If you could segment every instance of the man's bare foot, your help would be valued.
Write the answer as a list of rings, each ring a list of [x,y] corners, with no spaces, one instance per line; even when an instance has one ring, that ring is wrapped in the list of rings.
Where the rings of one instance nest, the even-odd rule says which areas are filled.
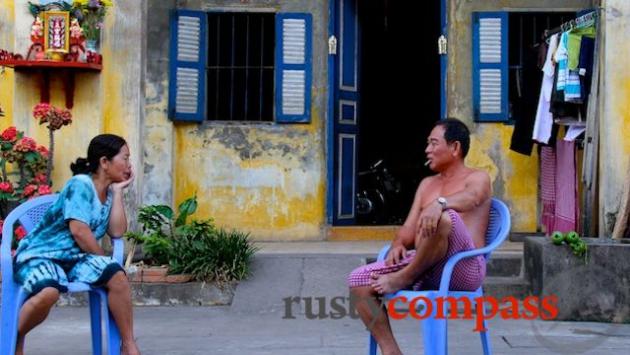
[[[140,353],[135,341],[131,341],[131,342],[122,344],[121,354],[124,355],[140,355]]]
[[[402,289],[410,284],[411,284],[412,280],[408,280],[404,276],[401,271],[383,275],[373,274],[372,277],[372,288],[380,294],[392,293]]]

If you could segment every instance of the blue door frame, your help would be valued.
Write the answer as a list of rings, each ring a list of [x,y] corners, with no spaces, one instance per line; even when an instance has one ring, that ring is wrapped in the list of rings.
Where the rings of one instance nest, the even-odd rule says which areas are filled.
[[[339,44],[336,54],[328,54],[328,81],[327,138],[326,154],[327,158],[327,188],[326,219],[328,225],[337,225],[352,224],[354,220],[353,216],[344,220],[339,218],[339,211],[344,202],[354,207],[354,189],[351,194],[344,194],[353,201],[339,201],[342,195],[339,189],[343,189],[342,185],[355,187],[356,172],[353,177],[336,170],[343,165],[343,158],[349,163],[349,155],[343,156],[344,143],[349,149],[351,140],[354,144],[353,153],[356,158],[356,128],[349,131],[355,134],[354,139],[350,139],[351,135],[340,136],[337,119],[352,114],[357,118],[359,109],[355,104],[354,109],[340,101],[350,98],[350,101],[359,99],[347,93],[340,95],[338,83],[339,74],[338,57],[344,49]],[[442,54],[440,60],[440,116],[443,120],[447,114],[447,72],[448,58],[447,54]],[[333,36],[340,41],[339,20],[341,4],[349,0],[329,0],[329,23],[328,28],[329,38]],[[440,22],[441,34],[448,39],[447,0],[440,0]],[[341,181],[339,174],[343,177],[353,181]],[[352,168],[356,167],[356,161],[352,163]],[[347,172],[352,170],[347,168]]]

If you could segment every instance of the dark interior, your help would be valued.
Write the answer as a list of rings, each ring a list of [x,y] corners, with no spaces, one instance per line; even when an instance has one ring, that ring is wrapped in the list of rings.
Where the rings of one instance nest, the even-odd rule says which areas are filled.
[[[382,158],[393,179],[400,184],[400,191],[387,196],[386,215],[379,218],[358,216],[357,224],[401,224],[405,219],[412,202],[416,188],[422,178],[430,174],[429,170],[423,166],[425,159],[424,150],[427,137],[435,121],[439,120],[440,108],[440,60],[437,50],[437,41],[440,34],[440,1],[369,0],[359,2],[360,40],[360,100],[358,165],[359,171],[365,171],[372,164]],[[370,183],[358,176],[357,191],[364,189]]]

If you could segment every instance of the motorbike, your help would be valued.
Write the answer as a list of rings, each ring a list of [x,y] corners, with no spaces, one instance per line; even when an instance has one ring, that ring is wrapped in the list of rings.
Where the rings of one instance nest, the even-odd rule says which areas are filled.
[[[400,218],[395,212],[401,191],[401,184],[390,172],[387,168],[382,158],[376,162],[370,165],[368,170],[358,172],[357,183],[360,191],[356,193],[356,202],[357,222],[365,224],[401,224]]]

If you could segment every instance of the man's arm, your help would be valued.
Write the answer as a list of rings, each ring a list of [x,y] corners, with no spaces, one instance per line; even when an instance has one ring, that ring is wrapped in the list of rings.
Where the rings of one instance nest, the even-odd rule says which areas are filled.
[[[464,190],[444,197],[447,199],[447,204],[445,208],[453,209],[458,212],[466,212],[478,207],[489,199],[491,194],[491,184],[489,176],[486,172],[480,171],[475,171],[466,178]]]
[[[421,196],[426,179],[423,179],[419,185],[415,194],[414,200],[409,213],[404,223],[398,231],[391,246],[398,245],[403,245],[407,249],[411,249],[415,248],[416,224],[421,212]]]
[[[83,222],[76,220],[70,220],[69,225],[70,230],[73,237],[81,250],[87,253],[99,255],[105,255],[104,251],[97,241],[88,225]]]

